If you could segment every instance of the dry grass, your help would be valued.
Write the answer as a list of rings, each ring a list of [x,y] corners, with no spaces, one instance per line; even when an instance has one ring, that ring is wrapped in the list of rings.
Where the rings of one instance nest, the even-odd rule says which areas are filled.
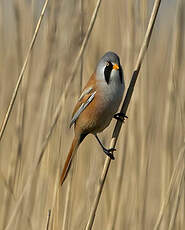
[[[139,74],[144,57],[149,45],[153,29],[156,19],[158,12],[160,6],[161,0],[155,0],[154,4],[150,18],[148,25],[139,54],[137,59],[135,68],[134,68],[132,76],[122,105],[121,108],[120,113],[124,114],[126,116],[129,104],[134,91],[134,88]],[[94,201],[92,205],[89,219],[86,228],[86,230],[91,230],[93,225],[98,205],[99,205],[100,199],[105,182],[108,172],[108,171],[110,167],[111,159],[107,156],[105,161],[101,175],[99,181],[99,186],[98,186]],[[113,131],[109,149],[117,147],[116,146],[123,122],[122,122],[118,120],[115,125]],[[115,192],[119,190],[119,184],[115,190]]]
[[[94,139],[90,135],[80,148],[74,163],[72,172],[61,190],[57,193],[59,176],[74,133],[68,128],[72,109],[81,89],[94,69],[98,59],[106,50],[114,50],[119,54],[124,68],[126,83],[127,87],[141,45],[151,9],[151,1],[118,1],[116,5],[111,1],[102,1],[95,24],[84,54],[80,58],[74,77],[66,94],[59,118],[53,127],[53,132],[48,136],[59,101],[66,88],[66,84],[73,73],[75,62],[97,1],[54,0],[49,2],[48,8],[41,27],[12,111],[0,144],[0,195],[1,199],[0,220],[0,230],[7,226],[33,169],[38,159],[40,150],[47,139],[48,143],[44,151],[44,155],[32,178],[22,201],[9,229],[47,229],[52,230],[65,229],[84,229],[87,223],[102,169],[105,157]],[[118,141],[116,159],[111,165],[99,205],[93,229],[106,229],[110,230],[129,229],[153,229],[160,214],[161,206],[167,199],[168,203],[163,210],[162,218],[158,229],[185,229],[185,210],[184,203],[185,197],[184,168],[183,159],[178,166],[178,170],[171,191],[169,187],[173,170],[178,161],[178,153],[184,144],[185,122],[184,124],[185,108],[184,72],[185,46],[184,26],[185,16],[185,5],[183,0],[178,0],[176,4],[172,1],[162,1],[162,5],[148,52],[140,72],[141,77],[137,83],[135,89],[128,113],[128,119]],[[40,11],[44,1],[37,1],[15,0],[13,5],[11,0],[0,0],[0,7],[0,117],[1,125],[5,115],[38,19]],[[107,146],[110,140],[110,136],[115,120],[111,125],[101,136]],[[47,212],[52,208],[51,219]]]

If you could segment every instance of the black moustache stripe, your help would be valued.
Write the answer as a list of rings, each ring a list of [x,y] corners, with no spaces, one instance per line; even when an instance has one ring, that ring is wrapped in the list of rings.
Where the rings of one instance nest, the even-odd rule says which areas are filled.
[[[111,62],[107,62],[110,64],[106,66],[104,70],[104,73],[105,79],[107,83],[108,84],[109,84],[111,71],[112,71],[113,66]]]

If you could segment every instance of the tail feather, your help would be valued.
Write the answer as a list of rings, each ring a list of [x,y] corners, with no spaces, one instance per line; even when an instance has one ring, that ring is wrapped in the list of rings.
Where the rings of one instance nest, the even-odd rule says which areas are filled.
[[[72,160],[75,154],[76,153],[80,143],[79,138],[75,136],[71,145],[71,147],[66,160],[64,166],[61,176],[60,181],[61,186],[64,182],[67,176],[70,169]]]

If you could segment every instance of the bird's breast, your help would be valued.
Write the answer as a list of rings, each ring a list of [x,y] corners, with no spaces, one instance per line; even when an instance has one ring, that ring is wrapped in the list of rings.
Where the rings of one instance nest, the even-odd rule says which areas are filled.
[[[124,88],[125,87],[121,84],[117,85],[112,85],[108,87],[102,87],[102,89],[101,90],[97,90],[96,100],[96,104],[95,106],[97,113],[97,119],[98,119],[97,123],[99,123],[100,131],[98,132],[100,132],[107,127],[110,123],[115,113],[117,112],[122,99]]]
[[[124,84],[122,84],[119,82],[113,82],[113,83],[109,85],[104,83],[100,84],[100,89],[97,90],[97,97],[99,97],[98,101],[100,101],[102,109],[108,109],[110,112],[115,113],[118,109],[122,99],[124,90]]]
[[[92,101],[80,115],[77,121],[76,122],[76,128],[83,131],[85,133],[98,133],[103,131],[110,123],[114,115],[117,111],[121,102],[123,94],[124,89],[124,85],[123,84],[115,85],[107,86],[103,84],[98,84],[98,86],[96,86],[96,93],[94,98]]]

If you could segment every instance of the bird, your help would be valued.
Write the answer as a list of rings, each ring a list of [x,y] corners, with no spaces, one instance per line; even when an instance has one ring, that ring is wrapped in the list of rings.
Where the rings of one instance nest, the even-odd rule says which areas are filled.
[[[115,52],[109,51],[102,56],[98,63],[95,71],[90,78],[83,90],[81,95],[78,100],[72,114],[72,118],[70,123],[70,127],[74,125],[74,132],[75,134],[68,154],[62,172],[60,179],[60,184],[62,185],[66,178],[70,168],[72,160],[84,138],[89,134],[93,134],[97,140],[106,155],[113,159],[114,159],[113,153],[115,150],[114,148],[108,149],[104,147],[99,138],[97,134],[103,131],[110,123],[113,117],[114,118],[124,121],[125,115],[121,113],[116,113],[121,103],[125,87],[123,70],[121,65],[119,56]]]

